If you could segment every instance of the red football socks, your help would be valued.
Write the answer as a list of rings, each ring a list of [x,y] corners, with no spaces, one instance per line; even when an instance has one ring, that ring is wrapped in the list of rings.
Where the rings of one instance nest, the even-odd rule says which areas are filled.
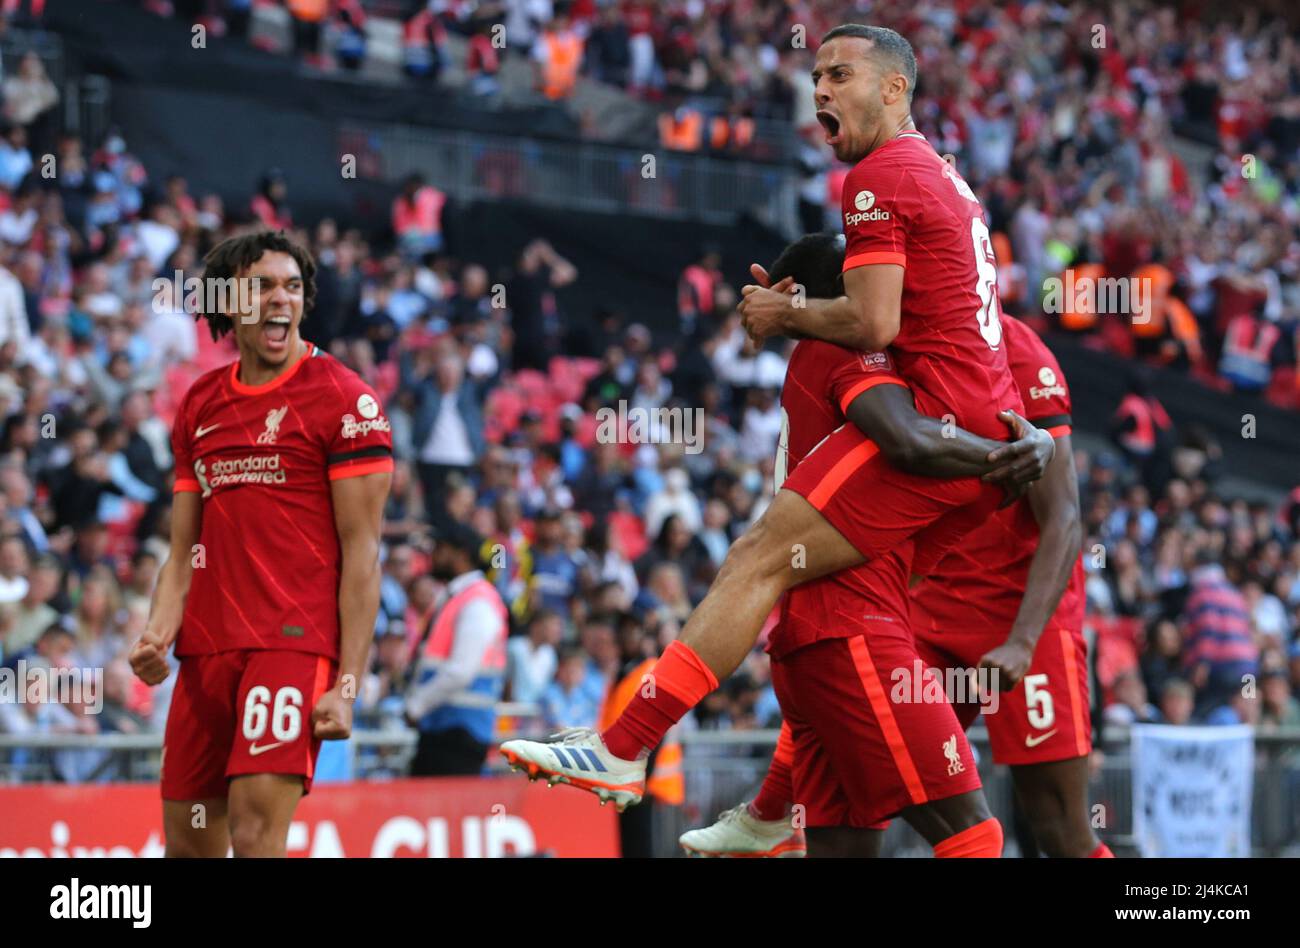
[[[692,649],[679,641],[673,641],[668,647],[650,672],[650,681],[643,685],[618,718],[601,736],[610,753],[626,760],[635,760],[646,755],[661,742],[667,731],[691,709],[719,686],[715,675]]]
[[[943,840],[933,847],[935,858],[1001,858],[1003,844],[1003,831],[997,818],[990,818]]]
[[[774,821],[783,819],[790,807],[793,798],[792,777],[792,764],[794,753],[792,734],[788,724],[783,722],[771,765],[758,794],[748,807],[749,813],[756,818],[765,821]]]
[[[1105,843],[1099,843],[1096,849],[1091,852],[1088,858],[1115,858],[1113,853]]]

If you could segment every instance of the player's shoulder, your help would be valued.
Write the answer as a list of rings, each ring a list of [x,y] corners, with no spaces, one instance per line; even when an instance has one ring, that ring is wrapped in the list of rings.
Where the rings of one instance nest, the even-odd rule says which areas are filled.
[[[223,389],[236,370],[239,361],[235,360],[204,372],[193,381],[183,395],[179,409],[182,413],[191,410],[194,405],[200,404]]]
[[[363,393],[375,395],[373,388],[353,369],[319,347],[313,345],[313,350],[306,359],[303,368],[303,379],[309,383],[322,384],[330,388],[337,388],[345,395]]]
[[[376,424],[382,417],[384,409],[376,390],[354,370],[333,356],[316,347],[303,366],[303,393],[308,405],[308,411],[315,414],[324,426],[331,426],[341,420],[345,426],[357,418]]]
[[[1013,317],[1003,315],[1002,324],[1009,368],[1021,392],[1023,400],[1031,418],[1039,414],[1033,406],[1043,403],[1069,409],[1069,391],[1064,374],[1055,356],[1043,340],[1030,326]]]
[[[1014,365],[1032,366],[1048,364],[1056,368],[1057,362],[1050,349],[1038,334],[1028,325],[1015,317],[1003,314],[1001,321],[1009,362]]]

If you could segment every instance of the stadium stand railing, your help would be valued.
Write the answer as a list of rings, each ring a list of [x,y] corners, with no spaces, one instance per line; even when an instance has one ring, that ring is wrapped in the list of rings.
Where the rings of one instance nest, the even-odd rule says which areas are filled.
[[[787,167],[696,155],[611,146],[593,143],[556,142],[413,127],[345,122],[340,131],[342,142],[361,141],[381,162],[380,179],[397,182],[410,173],[420,172],[450,194],[461,199],[526,199],[532,203],[581,211],[637,213],[675,219],[691,219],[720,224],[733,224],[739,212],[746,212],[773,229],[788,231],[796,226],[797,179]]]
[[[721,811],[752,798],[767,769],[779,731],[769,730],[693,731],[682,734],[686,798],[681,808],[653,804],[655,849],[660,856],[677,854],[676,837],[687,828],[707,824]],[[0,735],[0,784],[53,781],[51,754],[61,751],[90,750],[105,752],[98,769],[87,774],[86,781],[157,781],[161,733],[128,735]],[[1256,856],[1295,856],[1300,850],[1300,729],[1257,734],[1252,815],[1252,842]],[[1104,734],[1105,756],[1090,785],[1090,800],[1101,805],[1098,833],[1119,855],[1137,855],[1137,844],[1133,834],[1132,773],[1128,729],[1108,726]],[[417,743],[416,731],[386,725],[377,730],[357,729],[347,745],[353,779],[382,778],[405,775]],[[1013,791],[1009,769],[992,765],[986,731],[975,727],[969,736],[980,757],[980,769],[989,806],[1007,829],[1008,855],[1018,854],[1012,830]],[[902,821],[895,821],[887,832],[884,847],[885,856],[922,856],[930,850]],[[537,735],[540,722],[536,705],[500,704],[501,717],[510,719],[514,729],[502,736]],[[488,760],[488,772],[505,774],[506,766],[493,755]]]

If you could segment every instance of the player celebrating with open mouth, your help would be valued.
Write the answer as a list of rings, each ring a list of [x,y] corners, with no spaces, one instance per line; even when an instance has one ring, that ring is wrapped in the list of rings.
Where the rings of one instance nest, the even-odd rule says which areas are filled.
[[[911,387],[917,411],[986,438],[1006,437],[1000,410],[1023,410],[1002,345],[996,269],[982,210],[972,190],[920,135],[909,117],[917,66],[909,43],[892,30],[847,24],[824,36],[812,74],[817,111],[838,158],[855,163],[844,189],[844,294],[832,300],[802,300],[771,288],[748,286],[741,307],[746,327],[756,339],[780,333],[815,338],[865,352],[891,351],[899,374]],[[730,674],[754,645],[763,621],[784,591],[798,584],[874,560],[913,541],[926,558],[911,565],[920,576],[964,535],[994,512],[1003,497],[989,475],[942,480],[903,470],[882,441],[849,425],[839,428],[804,459],[757,523],[732,548],[709,593],[653,670],[655,688],[643,690],[605,732],[568,731],[558,744],[510,741],[501,750],[513,766],[591,790],[623,806],[641,799],[645,757],[671,726]]]
[[[321,740],[346,739],[378,609],[380,527],[393,466],[390,427],[374,391],[350,370],[300,337],[300,326],[315,297],[315,264],[308,251],[281,233],[265,231],[227,239],[207,254],[205,278],[244,289],[231,311],[204,313],[214,339],[233,331],[240,359],[199,377],[181,402],[171,437],[176,466],[169,558],[160,573],[146,630],[129,654],[133,670],[146,684],[158,684],[170,673],[165,654],[174,644],[180,667],[165,731],[161,778],[167,856],[284,856],[293,811],[311,784]]]
[[[1002,700],[984,707],[995,763],[1010,764],[1018,800],[1044,853],[1050,856],[1105,858],[1112,854],[1092,833],[1087,806],[1088,756],[1091,752],[1077,481],[1070,442],[1071,404],[1065,377],[1051,352],[1027,325],[1004,316],[1010,363],[1030,420],[1058,440],[1056,452],[1045,473],[1022,498],[967,535],[910,593],[910,609],[881,598],[898,581],[876,563],[794,588],[782,602],[780,622],[769,638],[773,675],[785,717],[773,762],[755,800],[725,811],[714,825],[686,832],[679,841],[688,852],[709,856],[796,856],[804,853],[804,841],[787,814],[798,800],[810,847],[825,832],[827,784],[834,788],[864,769],[862,747],[847,740],[847,725],[864,711],[839,716],[826,707],[819,675],[826,662],[826,640],[845,634],[844,610],[878,617],[861,652],[893,660],[881,676],[887,683],[914,678],[915,660],[944,671],[995,668]],[[770,278],[780,287],[793,278],[812,296],[834,298],[844,255],[842,237],[820,233],[797,241],[772,265]],[[919,416],[899,387],[884,387],[853,399],[845,413],[860,429],[890,430],[923,439],[930,420]],[[862,774],[863,789],[840,798],[829,812],[839,825],[896,779],[892,768]],[[801,351],[826,344],[800,342],[785,381],[794,405],[807,398]],[[828,609],[813,593],[819,588],[860,601],[854,610]],[[944,719],[920,714],[903,702],[891,714],[910,726]],[[868,834],[837,833],[860,847],[880,846],[878,824],[867,823]],[[981,708],[967,701],[953,705],[959,728],[966,729]],[[819,437],[814,414],[808,432],[791,425],[788,453],[797,458],[798,437]],[[939,442],[933,452],[957,464],[956,449]],[[899,811],[924,833],[928,827],[913,812]],[[911,639],[903,642],[895,629],[910,625]],[[876,385],[889,383],[883,359]],[[837,752],[841,758],[832,769],[824,762]],[[890,625],[878,622],[888,612]]]

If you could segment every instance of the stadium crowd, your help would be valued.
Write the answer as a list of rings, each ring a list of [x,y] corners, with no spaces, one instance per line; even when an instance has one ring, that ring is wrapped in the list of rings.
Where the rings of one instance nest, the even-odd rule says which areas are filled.
[[[761,511],[770,490],[787,343],[747,358],[729,287],[709,252],[681,276],[681,334],[662,338],[606,309],[590,328],[557,291],[584,276],[545,240],[531,241],[512,266],[496,272],[404,232],[409,209],[395,202],[391,235],[295,221],[287,179],[271,173],[243,207],[191,191],[182,177],[156,181],[118,133],[92,143],[41,125],[53,105],[35,64],[3,84],[6,125],[0,151],[0,663],[104,668],[104,711],[68,704],[0,704],[0,733],[161,731],[170,685],[149,691],[129,674],[124,651],[142,629],[166,541],[171,475],[169,427],[183,392],[200,373],[235,357],[175,302],[172,288],[202,274],[202,255],[221,238],[248,226],[285,227],[310,246],[319,264],[317,303],[303,334],[344,361],[378,390],[391,423],[397,464],[385,524],[382,600],[371,673],[361,690],[361,724],[400,727],[400,701],[442,588],[428,570],[434,536],[469,529],[512,618],[506,697],[538,706],[544,726],[595,724],[603,695],[620,669],[665,647],[702,596],[730,544]],[[1268,142],[1285,142],[1293,125],[1284,110],[1219,124],[1221,178],[1199,192],[1164,143],[1188,97],[1283,90],[1294,104],[1296,52],[1261,21],[1236,32],[1184,23],[1160,13],[1114,17],[1099,71],[1060,65],[1046,6],[1025,4],[1018,24],[979,4],[952,18],[910,3],[922,72],[935,83],[917,115],[920,126],[968,167],[1009,246],[1006,298],[1012,312],[1034,308],[1024,289],[1071,263],[1097,261],[1113,274],[1163,260],[1193,314],[1207,356],[1243,314],[1294,334],[1297,166],[1272,164]],[[1097,639],[1098,711],[1108,721],[1244,721],[1266,727],[1299,725],[1300,491],[1279,508],[1223,496],[1218,487],[1220,447],[1205,431],[1170,432],[1156,448],[1159,464],[1124,450],[1079,451],[1090,623]],[[779,716],[764,655],[759,651],[688,719],[691,728],[769,727]],[[1171,361],[1196,362],[1170,317],[1158,338],[1084,327],[1104,344]],[[112,777],[113,768],[93,752],[62,753],[54,764],[62,780]],[[601,410],[622,407],[617,439],[600,438]],[[1259,160],[1256,178],[1233,177],[1246,146]],[[651,421],[638,439],[624,424],[634,409]],[[686,436],[655,444],[662,425]],[[1236,86],[1206,92],[1215,75]],[[45,146],[56,172],[41,174]]]
[[[770,489],[786,343],[746,358],[729,287],[719,287],[698,317],[697,345],[680,347],[608,312],[587,339],[593,356],[558,355],[564,314],[555,289],[582,276],[545,241],[532,241],[507,273],[436,254],[409,257],[327,222],[295,231],[320,260],[318,301],[304,334],[357,369],[380,393],[392,424],[397,466],[385,527],[383,595],[372,674],[362,690],[363,721],[399,726],[399,701],[441,588],[428,570],[431,537],[455,522],[474,531],[489,576],[511,609],[507,697],[539,705],[545,726],[593,723],[609,681],[623,663],[659,653],[698,602],[731,542],[761,510]],[[170,475],[168,426],[182,392],[201,371],[234,357],[175,305],[166,281],[198,276],[204,250],[238,227],[262,226],[264,194],[229,212],[211,195],[191,195],[180,178],[154,184],[120,139],[112,137],[88,159],[76,139],[61,140],[60,155],[84,174],[17,188],[0,223],[8,234],[18,207],[33,220],[24,238],[3,242],[0,389],[7,403],[0,438],[0,642],[6,667],[26,661],[105,669],[105,714],[52,704],[5,706],[0,729],[25,732],[158,730],[166,716],[167,686],[150,693],[129,674],[122,655],[145,622],[151,585],[165,551]],[[1219,446],[1195,430],[1162,444],[1168,463],[1133,466],[1120,450],[1079,455],[1087,533],[1088,597],[1107,720],[1245,720],[1271,726],[1300,723],[1292,688],[1300,684],[1300,652],[1293,639],[1300,616],[1300,494],[1281,510],[1220,496],[1215,489]],[[758,651],[693,717],[692,727],[743,728],[771,725],[779,713]],[[621,405],[624,420],[644,412],[646,437],[598,438],[602,410]],[[104,773],[78,754],[61,774]],[[1246,674],[1260,676],[1259,697],[1239,687]],[[281,187],[277,213],[291,221],[287,190]],[[466,437],[441,437],[453,415]],[[657,425],[678,438],[655,445]]]
[[[1255,393],[1277,405],[1300,410],[1300,373],[1296,373],[1300,304],[1300,164],[1294,157],[1300,137],[1300,49],[1285,19],[1252,9],[1180,16],[1177,5],[1152,1],[994,4],[980,0],[946,3],[882,0],[864,11],[874,23],[899,29],[916,47],[920,85],[915,122],[941,153],[951,154],[986,205],[1001,267],[1003,303],[1013,312],[1046,306],[1058,325],[1122,356],[1180,367],[1214,388]],[[663,104],[658,141],[665,148],[793,159],[800,168],[801,229],[836,228],[845,169],[834,162],[814,115],[807,79],[818,37],[846,16],[844,4],[827,0],[694,0],[690,2],[505,0],[484,4],[434,0],[408,9],[403,36],[406,71],[435,79],[446,61],[447,34],[465,35],[463,66],[473,88],[493,93],[503,56],[527,55],[535,65],[537,89],[554,101],[569,97],[579,74]],[[365,34],[362,0],[294,0],[287,5],[298,25],[331,22],[344,59],[354,54],[345,39]],[[244,22],[247,0],[177,5],[182,14]],[[1136,297],[1099,294],[1093,280],[1128,279]],[[299,47],[321,48],[318,32],[298,30]],[[1066,301],[1049,296],[1051,279],[1066,279]],[[1174,132],[1201,144],[1176,148]],[[492,30],[504,26],[504,46]]]

